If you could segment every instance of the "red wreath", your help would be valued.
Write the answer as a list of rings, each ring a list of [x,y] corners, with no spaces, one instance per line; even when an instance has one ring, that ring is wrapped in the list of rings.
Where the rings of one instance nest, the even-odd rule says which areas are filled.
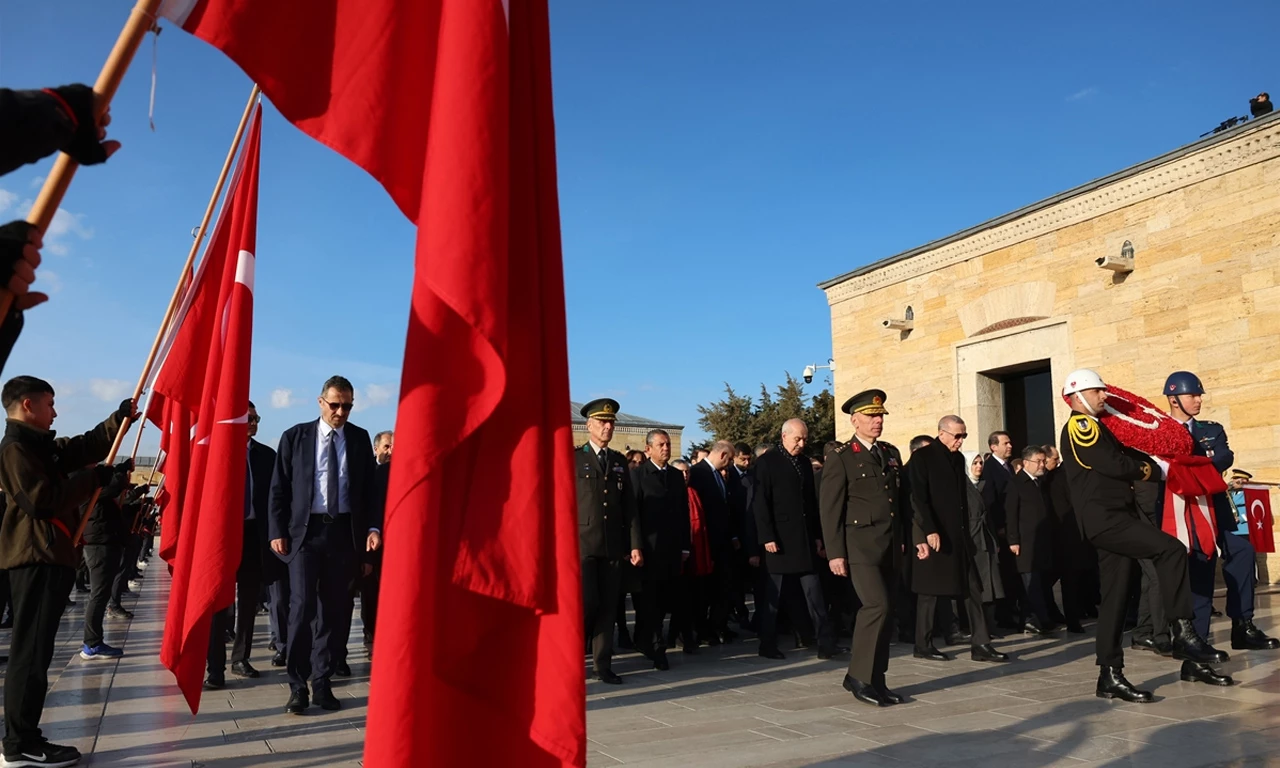
[[[1192,453],[1192,439],[1186,427],[1144,398],[1112,385],[1107,385],[1108,397],[1098,419],[1109,428],[1122,444],[1148,454],[1161,457],[1188,456]]]

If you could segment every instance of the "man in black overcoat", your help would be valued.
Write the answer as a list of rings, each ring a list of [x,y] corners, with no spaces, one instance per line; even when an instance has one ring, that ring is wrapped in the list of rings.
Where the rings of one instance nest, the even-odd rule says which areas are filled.
[[[914,452],[909,467],[913,526],[916,562],[912,569],[913,587],[918,596],[914,657],[940,661],[949,659],[931,642],[937,598],[964,597],[972,634],[971,658],[976,661],[1003,662],[1009,658],[991,647],[987,617],[982,598],[982,583],[974,561],[975,554],[967,516],[967,475],[960,450],[967,435],[964,422],[958,416],[948,415],[940,419],[938,439]]]
[[[669,433],[656,428],[646,435],[646,461],[631,470],[632,483],[636,496],[637,513],[643,535],[644,567],[640,569],[642,588],[632,596],[637,600],[637,617],[634,638],[637,649],[654,663],[656,669],[669,670],[662,630],[664,618],[675,610],[682,568],[690,553],[690,524],[687,489],[681,471],[669,466],[671,447]]]
[[[1030,634],[1047,634],[1055,628],[1046,600],[1047,584],[1054,567],[1054,532],[1046,486],[1043,480],[1045,461],[1044,449],[1039,446],[1030,446],[1022,451],[1023,464],[1010,486],[1005,504],[1009,547],[1015,557],[1031,613],[1023,617],[1025,624],[1024,631]]]
[[[836,633],[827,613],[826,604],[817,570],[826,560],[812,466],[804,451],[808,436],[807,426],[801,419],[790,419],[782,425],[780,449],[767,452],[756,462],[753,513],[756,523],[757,537],[763,544],[768,575],[762,582],[765,592],[759,626],[759,655],[771,659],[786,658],[777,646],[777,610],[786,580],[798,579],[808,611],[816,630],[819,658],[830,659],[845,649],[836,648]],[[800,614],[797,605],[791,615]]]
[[[712,574],[702,579],[695,609],[695,627],[698,633],[698,640],[716,646],[733,638],[727,627],[730,605],[731,582],[736,554],[741,548],[740,531],[732,511],[730,494],[734,494],[723,474],[736,454],[736,447],[729,441],[718,441],[711,447],[709,455],[691,467],[689,484],[696,492],[702,505],[708,546],[714,564]]]

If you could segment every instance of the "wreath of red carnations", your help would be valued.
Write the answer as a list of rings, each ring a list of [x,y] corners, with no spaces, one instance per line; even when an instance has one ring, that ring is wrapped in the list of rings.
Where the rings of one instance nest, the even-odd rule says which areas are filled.
[[[1144,398],[1113,385],[1107,385],[1108,397],[1098,419],[1106,425],[1123,445],[1139,450],[1150,455],[1165,457],[1191,455],[1193,445],[1191,436],[1185,427]]]

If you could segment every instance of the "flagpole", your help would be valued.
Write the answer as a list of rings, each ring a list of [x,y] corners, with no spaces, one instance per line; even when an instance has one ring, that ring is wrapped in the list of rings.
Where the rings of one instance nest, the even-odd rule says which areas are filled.
[[[200,247],[234,161],[247,125],[261,90],[255,82],[203,217],[163,319],[158,330],[133,393],[133,402],[138,402],[149,379],[159,350],[169,330]],[[104,462],[109,465],[114,462],[132,420],[126,418],[121,424],[109,453]],[[74,545],[79,545],[100,493],[100,488],[92,496],[73,539]]]
[[[107,110],[145,34],[155,26],[155,17],[162,0],[138,0],[131,13],[100,73],[93,89],[96,97],[94,101],[95,120],[100,118]],[[78,164],[65,153],[60,152],[28,216],[28,221],[42,233],[46,232],[78,168]],[[0,326],[8,315],[15,296],[6,289],[0,289]]]

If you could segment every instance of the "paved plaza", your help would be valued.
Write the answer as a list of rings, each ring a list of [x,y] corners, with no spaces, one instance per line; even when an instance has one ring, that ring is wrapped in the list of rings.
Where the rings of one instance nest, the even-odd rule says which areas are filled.
[[[996,644],[1016,658],[1008,665],[984,665],[961,657],[946,663],[914,661],[909,644],[894,646],[888,684],[908,697],[908,704],[878,710],[860,704],[840,687],[845,661],[820,662],[813,651],[794,651],[783,663],[760,659],[753,639],[687,656],[673,650],[671,671],[656,672],[636,654],[622,655],[614,665],[627,681],[618,687],[588,684],[589,765],[810,768],[846,766],[969,766],[1023,768],[1091,765],[1178,768],[1194,766],[1280,766],[1280,651],[1239,653],[1224,667],[1239,683],[1229,690],[1179,682],[1177,662],[1142,653],[1127,654],[1129,678],[1156,691],[1156,703],[1139,705],[1102,701],[1093,696],[1092,624],[1082,638],[1014,636]],[[253,660],[264,676],[256,681],[229,677],[227,690],[205,693],[201,714],[192,718],[158,655],[168,578],[162,563],[155,559],[134,606],[134,621],[107,620],[107,641],[125,648],[127,656],[117,661],[82,661],[78,656],[82,606],[69,610],[60,637],[45,722],[49,738],[78,746],[86,755],[83,766],[269,766],[289,768],[360,765],[369,687],[369,665],[358,646],[352,647],[353,678],[334,682],[345,709],[333,714],[313,708],[299,718],[282,714],[287,692],[283,670],[272,668],[265,648],[266,618],[258,617],[260,644]],[[1259,596],[1258,624],[1271,634],[1280,633],[1280,593]],[[1215,618],[1214,639],[1228,649],[1229,622]],[[486,766],[483,743],[477,743],[475,766]]]

